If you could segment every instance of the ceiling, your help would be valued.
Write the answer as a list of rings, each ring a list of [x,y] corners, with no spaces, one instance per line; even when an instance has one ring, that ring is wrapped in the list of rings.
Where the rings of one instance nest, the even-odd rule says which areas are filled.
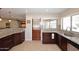
[[[1,8],[0,10],[0,14],[2,18],[13,19],[23,20],[27,18],[25,17],[29,14],[41,14],[39,13],[44,14],[58,14],[68,9],[66,8]]]
[[[26,17],[26,9],[24,8],[3,8],[0,10],[0,14],[2,18],[11,19],[24,20]]]
[[[47,13],[53,14],[57,14],[62,12],[68,9],[66,8],[28,8],[30,9],[26,9],[26,13],[34,14],[37,13],[35,14],[42,13],[49,14]]]

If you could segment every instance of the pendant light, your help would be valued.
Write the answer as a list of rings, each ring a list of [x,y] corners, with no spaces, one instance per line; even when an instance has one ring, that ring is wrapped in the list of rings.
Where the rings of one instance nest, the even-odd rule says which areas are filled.
[[[9,17],[11,17],[11,11],[9,11]],[[8,21],[11,22],[10,18]]]

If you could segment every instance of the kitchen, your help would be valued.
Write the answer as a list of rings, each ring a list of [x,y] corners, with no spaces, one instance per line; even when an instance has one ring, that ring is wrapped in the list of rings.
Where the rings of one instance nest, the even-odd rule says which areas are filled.
[[[45,45],[49,45],[49,43],[52,47],[54,44],[58,47],[57,48],[61,49],[58,51],[79,51],[79,19],[78,21],[79,17],[79,8],[24,8],[26,9],[15,8],[11,9],[13,8],[2,8],[0,11],[1,15],[0,13],[0,18],[4,19],[2,20],[0,20],[0,29],[1,27],[0,34],[0,39],[1,37],[0,41],[1,39],[0,44],[0,50],[6,51],[4,50],[10,50],[10,49],[15,51],[18,50],[18,52],[20,48],[21,50],[20,46],[21,48],[20,44],[24,44],[24,42],[28,44],[24,45],[25,46],[29,45],[30,44],[32,43],[30,42],[37,41],[35,42],[34,43],[34,44],[38,44],[39,43],[35,43],[39,41],[41,42],[40,44]],[[28,51],[31,49],[25,48],[24,47],[22,48],[26,51]],[[8,40],[6,36],[10,36],[8,38]],[[52,48],[51,50],[55,49],[56,48]],[[45,48],[40,47],[41,50],[41,48],[43,49]],[[40,51],[39,49],[36,51]],[[34,48],[35,50],[37,49],[35,48]],[[6,19],[8,20],[3,20]],[[23,19],[25,20],[20,20]],[[9,47],[8,49],[6,48]],[[6,38],[6,42],[5,40]],[[18,46],[18,49],[17,48]]]

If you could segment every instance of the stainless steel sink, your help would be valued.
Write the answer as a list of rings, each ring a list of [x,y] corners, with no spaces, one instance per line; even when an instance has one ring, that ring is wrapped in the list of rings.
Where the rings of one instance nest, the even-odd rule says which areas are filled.
[[[71,37],[74,37],[73,33],[69,32],[66,33],[65,31],[64,35]]]

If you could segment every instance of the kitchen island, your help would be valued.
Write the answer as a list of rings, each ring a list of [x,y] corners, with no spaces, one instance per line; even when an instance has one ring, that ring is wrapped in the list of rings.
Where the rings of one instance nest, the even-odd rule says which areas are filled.
[[[25,40],[25,32],[24,28],[8,28],[4,29],[1,29],[0,32],[0,51],[6,51],[12,48],[12,47],[17,45],[21,43]]]

